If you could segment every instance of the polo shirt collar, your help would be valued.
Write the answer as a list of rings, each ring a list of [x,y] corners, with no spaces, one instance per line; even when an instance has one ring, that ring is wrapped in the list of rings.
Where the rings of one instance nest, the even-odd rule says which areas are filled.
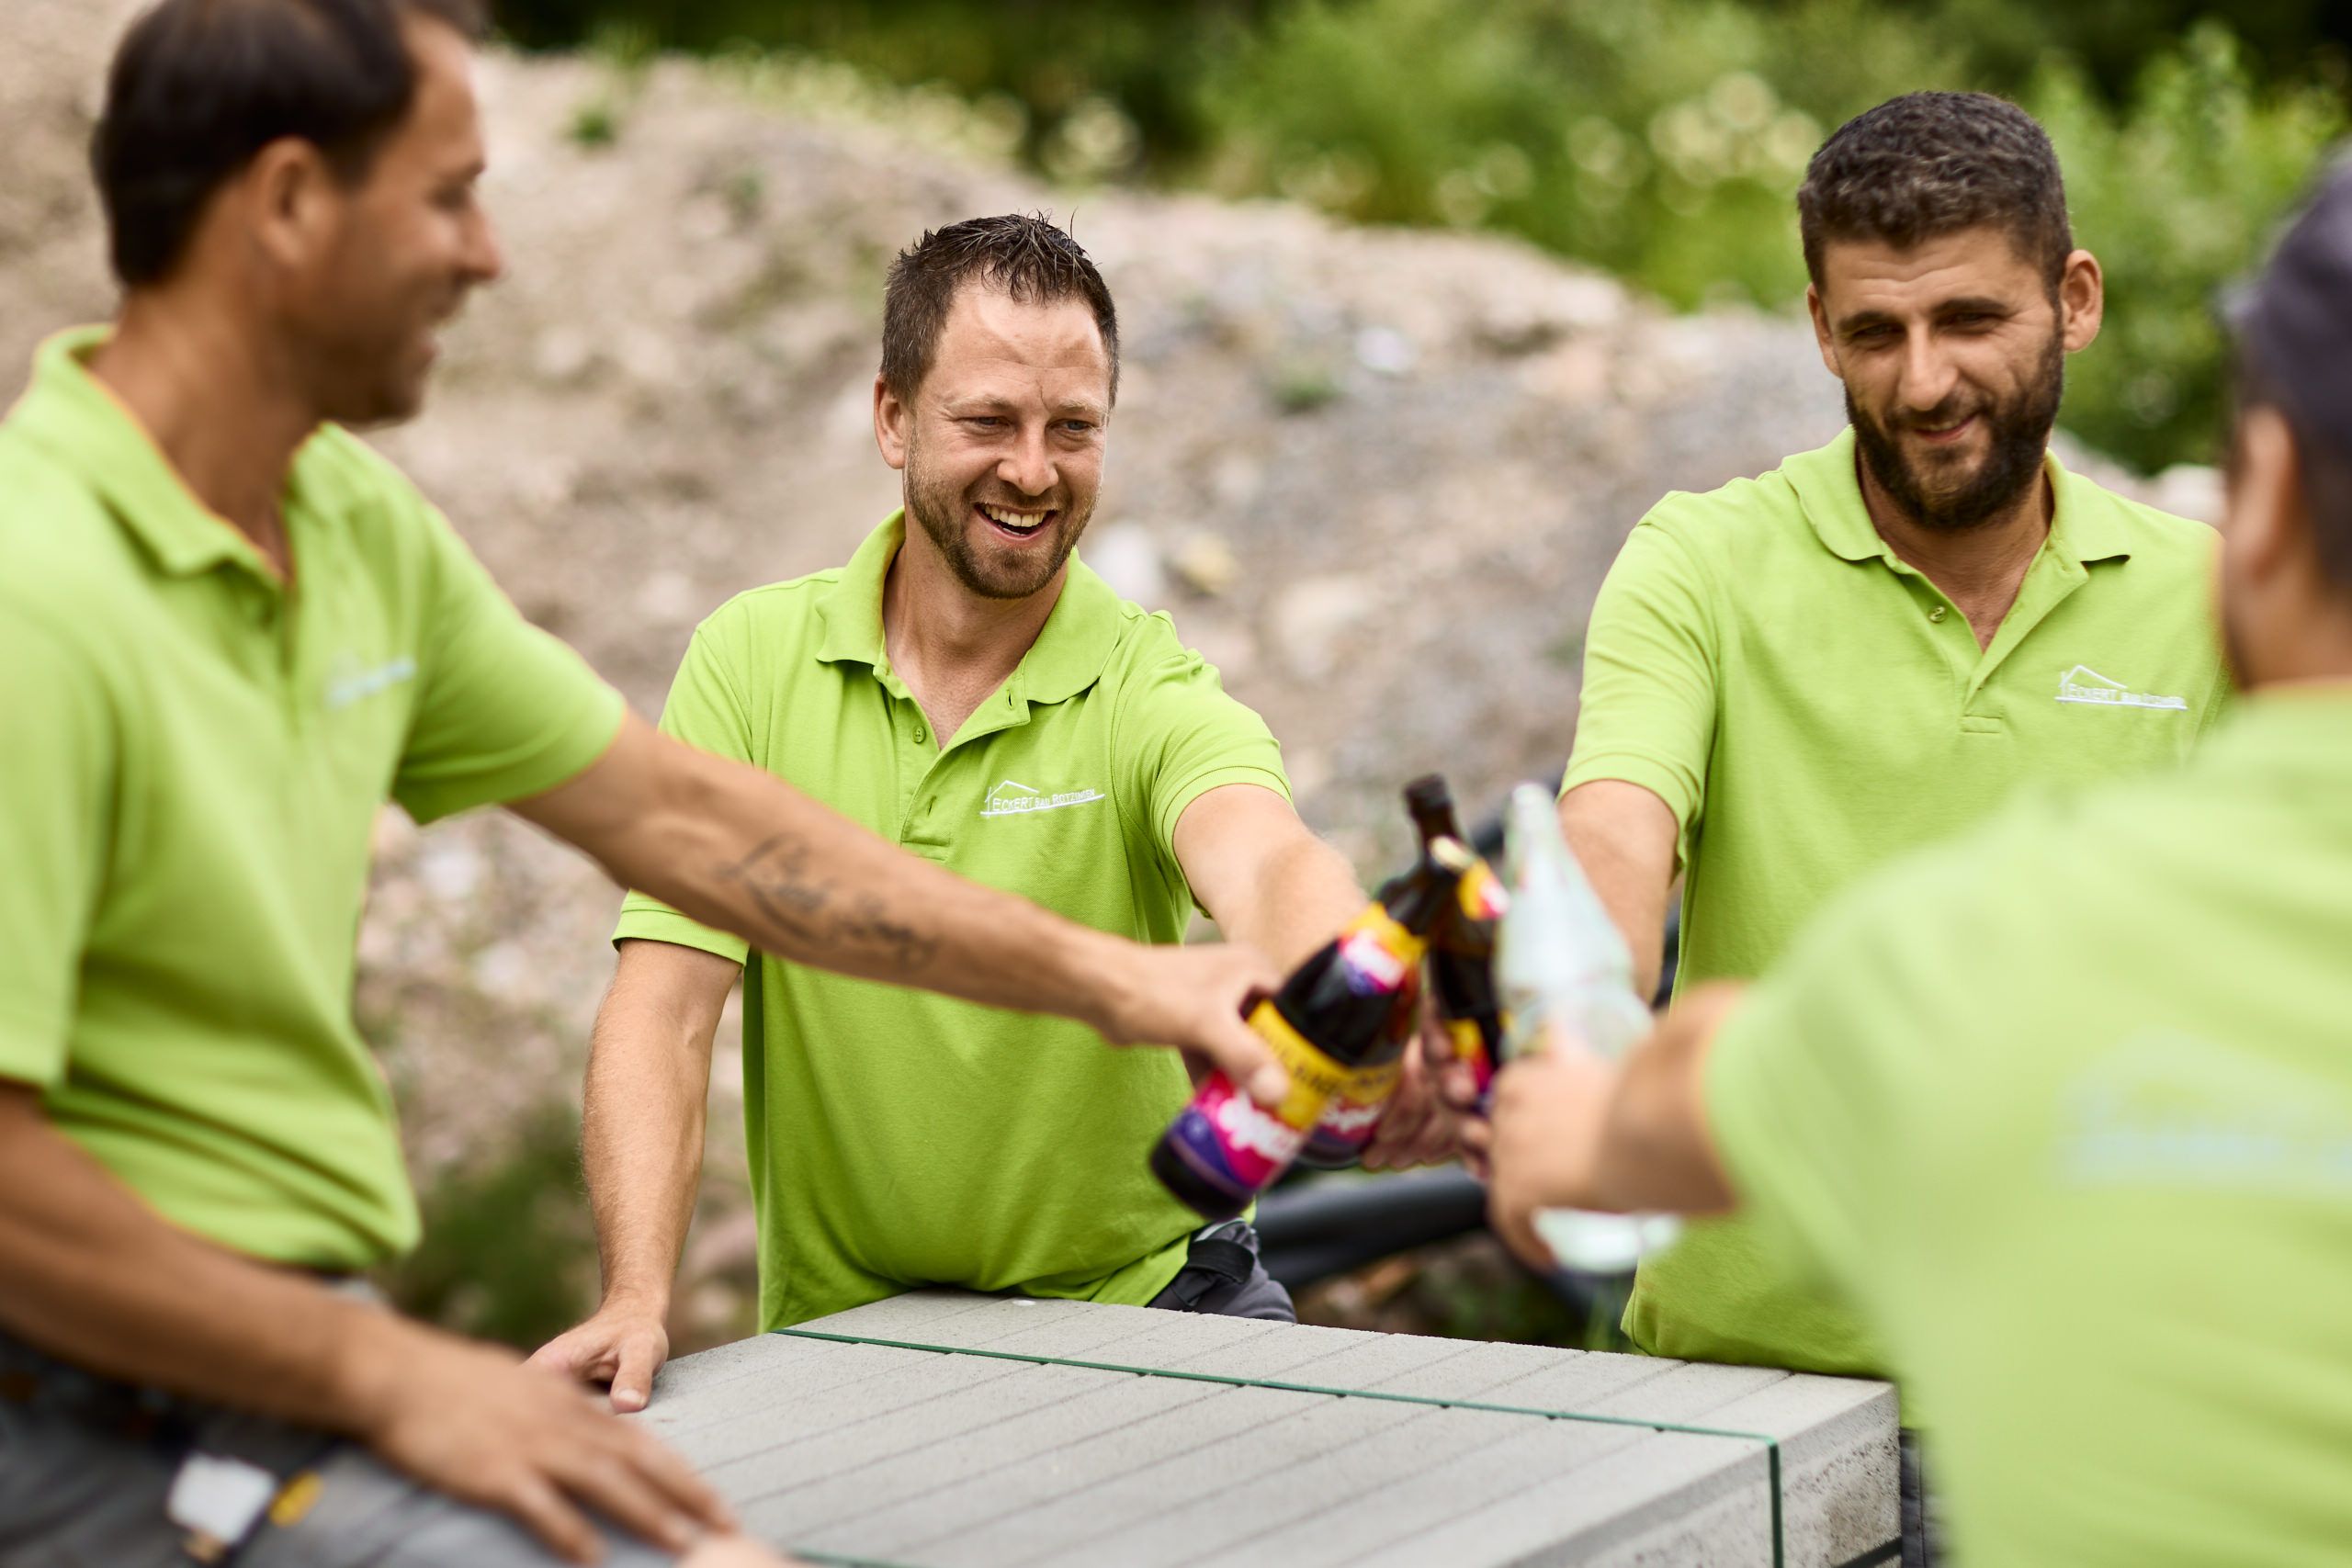
[[[36,354],[33,378],[11,420],[86,482],[164,574],[189,577],[232,562],[274,584],[278,576],[242,532],[202,503],[130,411],[86,368],[86,361],[111,333],[107,326],[70,329],[49,337]]]
[[[1056,604],[1005,687],[1015,698],[1033,705],[1064,702],[1093,685],[1106,667],[1118,641],[1122,614],[1118,596],[1073,552]],[[902,509],[891,514],[865,538],[816,608],[824,628],[816,657],[821,661],[863,663],[881,673],[888,669],[882,623],[883,591],[890,566],[905,539],[905,516]]]
[[[1796,491],[1804,514],[1826,548],[1852,563],[1881,558],[1893,567],[1900,560],[1872,524],[1863,500],[1856,466],[1858,459],[1855,431],[1849,424],[1828,446],[1787,460],[1781,470]],[[2051,481],[2053,503],[2049,547],[2059,558],[2079,567],[2097,561],[2129,558],[2130,552],[2114,499],[2069,471],[2053,452],[2045,456],[2045,470]]]

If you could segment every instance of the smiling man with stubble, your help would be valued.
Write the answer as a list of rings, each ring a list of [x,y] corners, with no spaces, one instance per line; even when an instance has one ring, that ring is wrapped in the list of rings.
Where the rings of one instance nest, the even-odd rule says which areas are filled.
[[[899,845],[1086,924],[1152,943],[1180,942],[1196,902],[1229,937],[1289,965],[1328,940],[1363,902],[1352,872],[1294,812],[1274,738],[1161,615],[1124,602],[1072,553],[1096,505],[1118,376],[1116,312],[1099,271],[1070,235],[1040,217],[968,220],[924,235],[896,261],[888,281],[873,430],[883,459],[903,476],[903,506],[871,533],[845,567],[741,593],[700,626],[675,680],[662,727],[697,747],[768,768]],[[712,1041],[731,985],[742,976],[747,1139],[759,1237],[760,1326],[772,1330],[928,1284],[1287,1319],[1288,1295],[1266,1276],[1246,1222],[1207,1230],[1148,1173],[1146,1153],[1190,1093],[1178,1061],[1108,1054],[1055,1021],[922,1001],[864,982],[834,983],[752,956],[735,940],[639,894],[623,908],[618,970],[595,1027],[582,1141],[605,1274],[600,1311],[539,1351],[540,1363],[610,1383],[616,1407],[640,1408],[669,1348],[663,1321],[698,1182]]]

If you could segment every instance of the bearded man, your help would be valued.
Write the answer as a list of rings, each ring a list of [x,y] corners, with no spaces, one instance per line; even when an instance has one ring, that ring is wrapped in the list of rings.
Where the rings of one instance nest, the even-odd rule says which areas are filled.
[[[672,689],[662,728],[697,747],[766,768],[898,844],[1086,924],[1152,943],[1181,942],[1195,901],[1232,938],[1287,966],[1329,939],[1363,902],[1351,870],[1295,815],[1274,739],[1160,615],[1124,602],[1072,553],[1095,507],[1117,379],[1117,322],[1109,289],[1080,245],[1043,218],[969,220],[924,235],[890,269],[873,410],[879,452],[903,477],[903,502],[842,568],[741,593],[698,628]],[[758,1224],[761,1328],[771,1330],[929,1284],[1287,1319],[1288,1295],[1265,1275],[1246,1222],[1207,1231],[1148,1173],[1145,1155],[1191,1092],[1178,1060],[1107,1053],[1055,1020],[916,1001],[861,980],[837,985],[747,953],[743,941],[634,894],[616,931],[620,962],[594,1032],[582,1141],[606,1283],[598,1313],[538,1352],[539,1363],[610,1382],[616,1408],[641,1408],[668,1348],[663,1321],[699,1176],[712,1038],[733,982],[742,976],[747,1138]]]
[[[2068,355],[2091,345],[2104,310],[2098,261],[2073,244],[2057,159],[2040,126],[2015,106],[1981,94],[1915,93],[1882,105],[1841,127],[1815,154],[1798,196],[1810,310],[1825,366],[1843,382],[1850,426],[1827,446],[1706,495],[1669,495],[1634,529],[1603,587],[1589,626],[1581,710],[1560,809],[1566,834],[1633,951],[1644,984],[1656,984],[1668,897],[1679,875],[1684,941],[1678,987],[1762,974],[1816,907],[1890,856],[1977,823],[2028,782],[2075,784],[2177,761],[2217,717],[2227,686],[2208,589],[2216,541],[2211,529],[2124,500],[2066,470],[2047,449]],[[1676,1248],[1641,1267],[1624,1320],[1643,1350],[1682,1359],[1880,1375],[1893,1371],[1859,1323],[1771,1265],[1743,1221],[1695,1223]],[[1915,1447],[1906,1438],[1906,1563],[1927,1560]]]

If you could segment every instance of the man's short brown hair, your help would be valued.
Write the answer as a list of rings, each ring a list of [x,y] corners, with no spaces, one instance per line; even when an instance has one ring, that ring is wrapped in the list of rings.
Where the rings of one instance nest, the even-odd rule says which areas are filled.
[[[1082,298],[1093,313],[1110,360],[1112,398],[1115,400],[1119,370],[1117,323],[1111,295],[1094,264],[1071,235],[1042,215],[1009,215],[968,220],[924,234],[893,262],[886,285],[880,374],[894,394],[902,400],[912,398],[933,364],[940,337],[958,290],[970,281],[1002,289],[1020,303],[1046,304]]]
[[[1870,109],[1842,126],[1816,151],[1797,196],[1804,254],[1810,278],[1819,287],[1826,247],[1836,241],[1876,241],[1902,249],[1964,230],[1990,226],[2007,230],[2019,256],[2041,268],[2054,291],[2073,246],[2060,166],[2054,150],[2039,123],[2016,105],[1987,94],[1936,91],[1907,94]]]

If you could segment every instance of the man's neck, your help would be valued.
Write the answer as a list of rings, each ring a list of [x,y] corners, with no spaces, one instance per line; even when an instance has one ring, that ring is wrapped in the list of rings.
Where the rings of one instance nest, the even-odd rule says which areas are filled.
[[[1966,616],[1981,647],[1988,646],[2016,599],[2030,565],[2050,533],[2053,502],[2046,470],[2038,471],[2035,479],[2007,509],[1972,527],[1951,531],[1929,527],[1908,514],[1883,488],[1858,454],[1856,466],[1862,496],[1874,528],[1897,556],[1932,581]]]
[[[187,303],[135,294],[126,304],[112,333],[89,361],[89,370],[130,411],[190,491],[206,507],[246,536],[287,576],[292,568],[278,507],[293,455],[317,426],[319,415],[291,389],[290,381],[251,333],[228,313],[193,310]]]
[[[1069,571],[1067,566],[1036,592],[1019,599],[994,599],[972,592],[956,577],[910,518],[906,537],[888,571],[882,597],[883,632],[891,665],[929,716],[943,748],[978,705],[1003,684],[1034,644],[1058,599]]]

